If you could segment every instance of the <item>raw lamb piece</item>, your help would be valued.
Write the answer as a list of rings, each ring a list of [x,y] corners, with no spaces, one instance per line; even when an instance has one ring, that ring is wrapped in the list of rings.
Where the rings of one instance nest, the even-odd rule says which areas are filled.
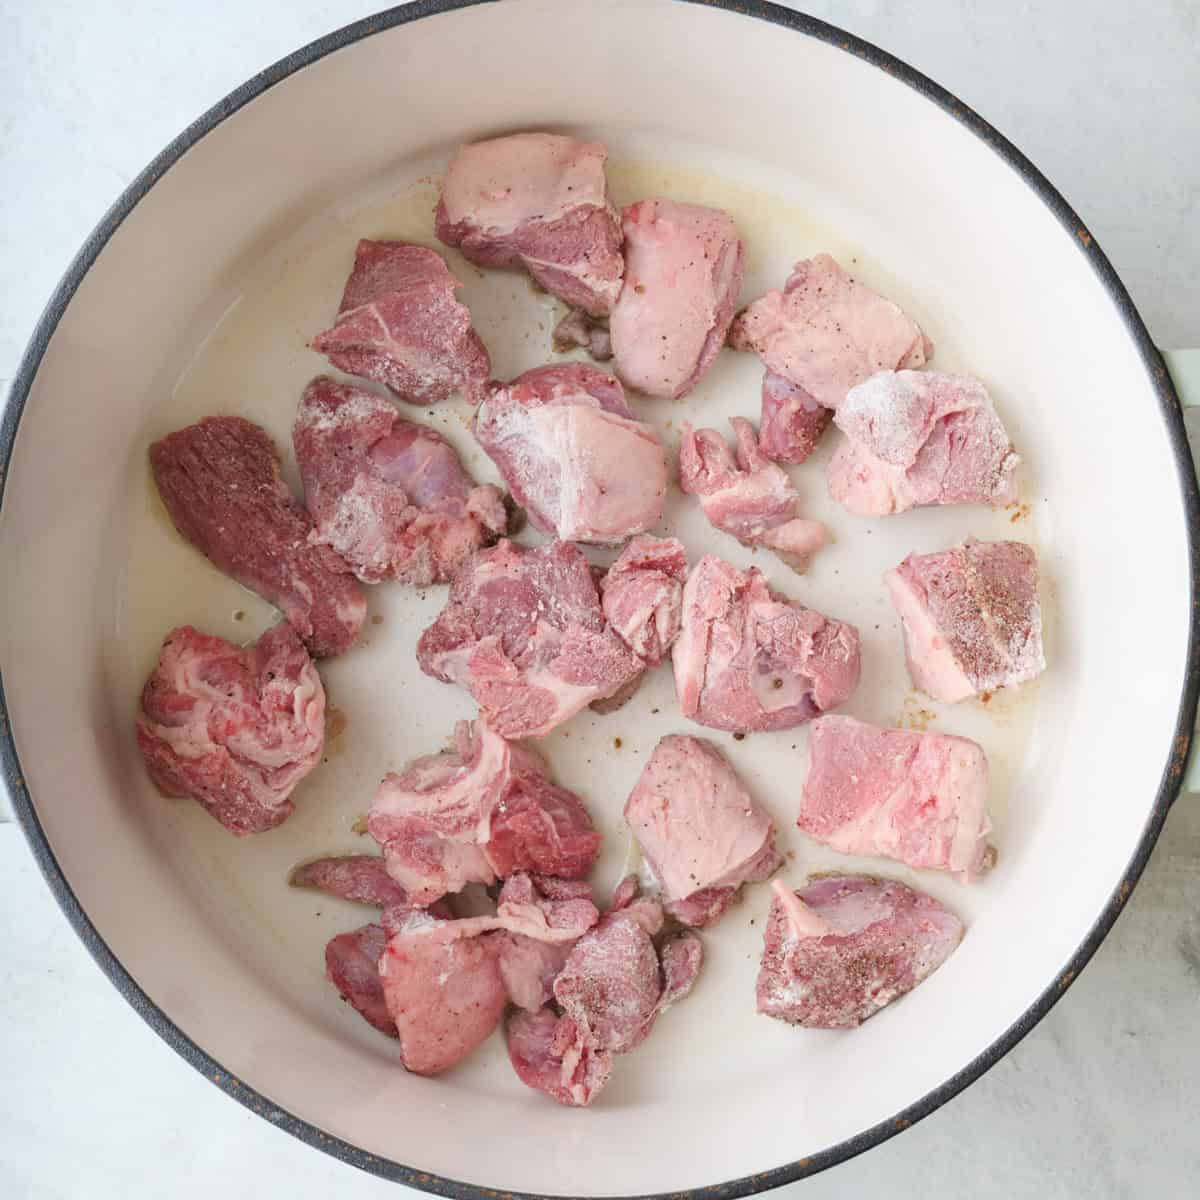
[[[338,935],[327,943],[325,954],[327,975],[342,997],[375,1028],[393,1038],[400,1036],[385,1000],[379,965],[389,940],[386,932],[379,924],[369,924],[354,931]]]
[[[595,361],[607,361],[612,358],[611,337],[608,328],[595,324],[582,309],[572,309],[558,323],[552,333],[552,344],[558,353],[565,353],[577,347],[585,349]]]
[[[744,573],[714,555],[706,555],[693,569],[684,590],[682,631],[671,653],[682,714],[701,724],[734,732],[768,731],[794,727],[845,701],[858,683],[860,668],[859,636],[854,626],[826,617],[774,593],[755,567]]]
[[[293,871],[289,880],[291,887],[312,888],[349,901],[370,905],[383,909],[408,906],[408,894],[389,875],[383,858],[373,855],[355,855],[321,859],[298,866]]]
[[[777,462],[797,465],[807,460],[832,422],[833,410],[825,407],[803,388],[769,369],[764,376],[761,395],[761,416],[759,432],[759,449],[767,457]]]
[[[499,962],[501,974],[510,1000],[519,1008],[536,1013],[552,998],[553,981],[561,971],[571,950],[571,943],[550,943],[505,931],[499,935],[502,939]]]
[[[708,740],[672,734],[659,740],[624,808],[625,818],[660,886],[668,911],[684,924],[704,926],[723,913],[745,883],[763,881],[784,862],[775,847],[775,829],[769,816],[750,796],[719,749]]]
[[[461,146],[446,172],[435,217],[437,237],[445,244],[458,247],[468,260],[485,267],[523,266],[542,287],[593,316],[608,315],[616,301],[622,278],[621,232],[617,214],[609,200],[604,170],[607,151],[604,145],[546,133],[523,133]]]
[[[724,345],[742,283],[744,251],[732,219],[721,210],[663,199],[640,200],[621,214],[625,241],[625,279],[610,321],[611,342],[617,374],[627,384],[651,396],[680,398],[694,388]]]
[[[893,603],[902,620],[908,666],[914,686],[937,700],[953,703],[974,695],[1031,680],[1045,670],[1036,554],[1029,546],[1015,542],[982,542],[971,539],[948,551],[925,555],[909,555],[899,567],[884,574]]]
[[[797,262],[782,292],[772,291],[750,304],[737,317],[730,332],[730,346],[758,353],[768,371],[803,389],[814,401],[836,410],[849,390],[880,370],[922,367],[932,354],[932,345],[917,325],[895,305],[849,277],[830,255],[822,254]]]
[[[757,1011],[790,1023],[813,1028],[842,1029],[855,1027],[889,1003],[914,988],[943,964],[960,942],[964,930],[961,921],[935,899],[902,884],[861,876],[826,876],[812,881],[796,894],[778,880],[764,935],[764,950],[757,986]]]
[[[316,669],[293,627],[283,622],[264,633],[256,645],[243,648],[183,625],[165,639],[156,668],[145,684],[136,724],[138,744],[153,782],[166,796],[195,798],[219,822],[238,836],[272,829],[294,811],[290,796],[296,786],[320,761],[324,743],[325,692]]]
[[[715,430],[686,427],[680,449],[679,466],[681,491],[698,496],[703,511],[713,526],[734,536],[746,546],[766,546],[797,571],[805,570],[813,554],[828,540],[825,527],[819,522],[800,518],[797,514],[799,495],[787,474],[762,454],[752,423],[738,416],[731,420],[737,441],[736,461],[723,437]]]
[[[703,944],[698,936],[689,932],[681,932],[669,938],[664,942],[659,951],[664,983],[658,1006],[658,1014],[684,999],[691,993],[703,963]]]
[[[615,544],[654,525],[661,519],[668,483],[667,457],[655,428],[634,418],[618,380],[594,367],[579,362],[534,368],[508,384],[493,383],[477,414],[474,433],[497,465],[516,502],[525,508],[535,527],[568,541]]]
[[[334,326],[314,337],[310,345],[342,371],[386,385],[400,400],[423,406],[446,399],[459,390],[472,402],[477,402],[490,373],[490,359],[482,341],[472,327],[470,312],[454,295],[462,284],[451,274],[441,256],[431,249],[398,241],[358,241],[353,270],[347,282]]]
[[[984,387],[976,380],[929,371],[881,372],[850,391],[833,418],[847,437],[827,466],[829,493],[856,516],[890,515],[919,505],[973,503],[1002,507],[1016,500],[1014,473],[1020,461]]]
[[[986,811],[988,776],[987,761],[981,746],[968,739],[939,733],[877,727],[846,716],[828,716],[813,722],[810,737],[811,767],[804,785],[797,824],[803,831],[845,854],[892,857],[914,868],[944,869],[969,883],[994,864],[996,851],[986,842],[992,827]]]
[[[220,570],[279,608],[317,658],[342,652],[354,643],[366,617],[366,601],[346,562],[329,547],[311,544],[312,520],[281,477],[278,452],[271,438],[261,427],[238,417],[208,417],[151,445],[150,462],[160,496],[177,530]]]
[[[501,539],[496,547],[480,552],[453,580],[446,608],[418,641],[418,661],[425,674],[469,688],[491,728],[508,738],[544,735],[593,701],[616,695],[639,675],[644,665],[605,622],[595,580],[586,558],[576,546],[559,541],[531,549]]]
[[[679,633],[682,617],[682,593],[688,570],[685,548],[677,539],[641,535],[631,540],[601,580],[602,606],[605,619],[630,649],[648,666],[655,666],[665,658]]]
[[[510,1060],[518,1076],[527,1086],[543,1092],[561,1104],[571,1106],[587,1106],[603,1088],[612,1073],[612,1053],[596,1048],[582,1036],[569,1018],[559,1017],[550,1006],[535,1012],[519,1011],[508,1022],[507,1040]]]
[[[492,543],[506,531],[507,515],[502,494],[492,485],[477,486],[464,469],[453,446],[436,430],[400,418],[393,403],[365,389],[320,376],[305,388],[293,428],[293,440],[308,507],[316,526],[309,540],[332,548],[348,562],[360,580],[371,583],[390,578],[417,587],[448,581],[476,550]]]

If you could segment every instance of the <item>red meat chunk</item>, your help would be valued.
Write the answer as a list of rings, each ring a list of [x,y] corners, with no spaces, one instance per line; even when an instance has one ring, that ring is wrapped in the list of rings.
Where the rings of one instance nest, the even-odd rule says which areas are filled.
[[[761,396],[761,416],[759,432],[759,448],[766,457],[777,462],[796,465],[807,460],[832,422],[833,410],[824,406],[799,385],[769,370],[764,375]]]
[[[689,571],[684,546],[676,539],[659,539],[645,534],[632,539],[601,579],[602,605],[605,618],[625,644],[648,666],[655,666],[666,657],[681,628],[683,585]]]
[[[396,1025],[388,1009],[378,966],[387,946],[388,936],[380,924],[369,924],[354,931],[338,935],[327,943],[325,954],[328,979],[337,987],[339,994],[375,1028],[393,1038],[398,1037]]]
[[[388,874],[383,857],[372,855],[353,855],[342,857],[325,858],[302,864],[293,870],[288,883],[294,887],[315,889],[348,901],[370,905],[383,909],[408,906],[408,895]]]

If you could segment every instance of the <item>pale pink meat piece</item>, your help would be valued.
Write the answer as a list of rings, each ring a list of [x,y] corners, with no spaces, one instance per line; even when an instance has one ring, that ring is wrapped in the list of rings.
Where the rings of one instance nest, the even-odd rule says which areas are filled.
[[[842,1029],[855,1027],[924,980],[946,961],[962,939],[963,923],[937,900],[902,884],[858,875],[819,877],[795,894],[778,881],[764,933],[764,949],[757,986],[757,1011],[790,1023],[813,1028]]]
[[[453,580],[447,605],[418,641],[418,661],[424,673],[469,689],[491,727],[508,738],[543,735],[596,700],[614,696],[634,681],[645,666],[605,622],[594,575],[583,553],[573,544],[557,541],[532,549],[502,539],[494,548],[482,551]]]
[[[658,1010],[660,1014],[672,1005],[685,999],[691,993],[703,963],[703,944],[697,935],[684,931],[666,939],[659,950],[660,961],[663,973],[663,990],[660,996]]]
[[[461,285],[436,251],[401,241],[358,241],[353,269],[346,285],[334,326],[314,337],[310,345],[341,371],[386,385],[400,400],[421,406],[444,400],[457,391],[473,402],[477,401],[491,371],[488,352],[471,324],[470,312],[454,295]]]
[[[878,371],[922,366],[932,354],[932,346],[919,327],[894,304],[852,279],[828,253],[797,262],[782,292],[773,290],[748,305],[734,320],[729,340],[735,349],[755,351],[770,372],[803,389],[814,401],[836,410],[849,390]]]
[[[223,826],[239,836],[272,829],[294,811],[290,796],[301,780],[319,763],[324,745],[325,694],[319,674],[293,627],[282,622],[266,632],[255,645],[243,648],[185,625],[172,631],[164,641],[157,666],[145,684],[136,723],[137,741],[151,779],[166,796],[195,798]]]
[[[534,526],[563,540],[603,544],[615,544],[660,522],[668,484],[667,457],[655,427],[635,419],[618,380],[595,367],[580,362],[534,368],[507,384],[493,383],[478,410],[474,426],[477,439],[497,465],[516,502],[525,508]]]
[[[631,540],[601,580],[602,606],[605,618],[625,644],[648,666],[655,666],[665,658],[679,633],[682,619],[682,593],[688,570],[685,548],[677,539],[640,535]]]
[[[1016,500],[1015,471],[1020,461],[984,387],[974,379],[928,371],[880,372],[852,390],[835,413],[834,422],[847,436],[827,466],[829,494],[857,516],[879,516],[902,512],[914,506],[974,503],[1002,507]]]
[[[731,903],[744,883],[762,881],[782,865],[783,859],[775,847],[775,828],[768,814],[753,799],[719,749],[708,740],[672,734],[661,739],[646,764],[625,806],[624,816],[662,890],[665,907],[683,923],[700,926],[711,923]]]
[[[315,889],[343,899],[384,909],[408,906],[407,893],[389,875],[383,858],[375,855],[352,855],[320,859],[300,865],[293,870],[289,879],[290,886]]]
[[[911,555],[884,576],[895,608],[901,617],[909,671],[914,686],[937,700],[951,703],[1002,687],[1011,687],[1035,678],[1045,669],[1036,554],[1029,546],[1012,541],[982,542],[970,538],[960,546],[937,554]]]
[[[703,725],[734,732],[768,731],[794,727],[845,701],[857,685],[860,672],[859,635],[852,625],[826,617],[774,593],[756,568],[743,573],[717,556],[707,555],[693,568],[684,590],[682,631],[672,650],[676,686],[683,715]]]
[[[160,496],[177,530],[221,571],[279,608],[317,658],[337,654],[353,645],[366,617],[366,600],[346,561],[329,547],[310,543],[313,521],[282,478],[278,450],[264,429],[239,417],[208,417],[151,445],[151,467]]]
[[[762,454],[752,423],[737,416],[731,420],[737,441],[736,458],[717,430],[685,428],[679,454],[680,490],[697,496],[709,523],[747,545],[768,547],[797,571],[805,570],[812,556],[827,542],[827,532],[822,523],[798,517],[799,495],[785,471]]]
[[[320,376],[306,387],[293,426],[293,440],[308,508],[316,524],[310,540],[329,546],[348,562],[359,579],[372,584],[389,578],[418,587],[448,581],[473,553],[507,531],[507,514],[502,493],[492,485],[477,486],[464,469],[453,446],[436,430],[400,418],[393,403],[365,389]]]
[[[375,1028],[393,1038],[398,1037],[396,1025],[388,1009],[379,970],[379,964],[387,945],[388,935],[379,924],[369,924],[356,930],[335,936],[327,943],[325,954],[327,975],[342,997]]]
[[[625,237],[625,279],[610,321],[611,344],[617,375],[628,385],[650,396],[680,398],[693,389],[710,366],[725,342],[742,283],[744,250],[732,219],[722,210],[661,199],[639,201],[622,212],[622,226]]]
[[[436,235],[445,244],[458,247],[468,260],[485,267],[523,266],[542,287],[595,317],[609,314],[620,290],[623,267],[620,220],[610,201],[604,171],[607,149],[601,144],[533,131],[461,146],[446,172],[435,217]]]
[[[797,824],[805,833],[845,854],[891,857],[914,868],[943,869],[969,883],[993,865],[996,853],[986,840],[992,827],[987,811],[988,769],[983,749],[970,739],[929,731],[883,728],[836,714],[813,722],[810,737],[811,767],[803,788]]]
[[[510,1060],[518,1076],[527,1086],[543,1092],[561,1104],[569,1106],[587,1106],[608,1082],[613,1066],[611,1052],[596,1048],[577,1028],[570,1018],[558,1016],[552,1008],[545,1007],[535,1012],[517,1011],[508,1022],[507,1041]]]
[[[759,432],[759,450],[768,458],[777,462],[795,465],[807,460],[832,422],[833,411],[820,403],[803,388],[769,369],[764,376],[761,395],[761,416]]]

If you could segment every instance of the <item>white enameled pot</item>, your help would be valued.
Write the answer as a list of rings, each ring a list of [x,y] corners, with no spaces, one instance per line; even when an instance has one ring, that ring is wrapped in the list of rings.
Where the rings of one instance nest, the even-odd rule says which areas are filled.
[[[382,1175],[446,1194],[743,1195],[812,1173],[867,1148],[932,1110],[997,1060],[1044,1014],[1099,944],[1139,875],[1185,770],[1196,704],[1194,551],[1199,504],[1177,399],[1164,362],[1100,249],[1063,200],[1015,149],[951,96],[886,54],[823,24],[754,0],[509,0],[499,3],[414,3],[331,35],[267,70],[199,120],[145,170],[83,248],[33,337],[4,416],[0,589],[4,711],[0,742],[9,797],[56,896],[113,982],[163,1037],[223,1089],[313,1145]],[[322,978],[324,940],[367,919],[362,910],[285,887],[289,866],[318,853],[367,849],[353,828],[381,774],[441,745],[469,698],[419,673],[411,648],[442,596],[374,588],[366,643],[321,669],[345,725],[280,829],[238,842],[193,804],[161,799],[146,780],[131,733],[137,693],[164,633],[181,622],[245,640],[276,619],[267,606],[222,578],[171,530],[149,483],[145,449],[153,438],[209,412],[238,412],[264,423],[284,444],[300,388],[323,365],[304,343],[334,312],[357,236],[401,236],[431,243],[436,175],[460,140],[547,126],[606,140],[617,200],[662,193],[726,206],[749,244],[744,300],[782,281],[792,260],[827,248],[914,315],[938,345],[934,365],[986,380],[1024,460],[1018,509],[920,511],[873,522],[848,517],[825,498],[820,459],[795,471],[809,513],[829,522],[837,539],[803,579],[763,554],[754,558],[778,588],[863,629],[864,682],[845,710],[864,718],[976,736],[992,758],[998,868],[976,886],[825,852],[791,828],[808,752],[805,731],[719,741],[780,824],[794,884],[812,870],[863,867],[918,884],[962,913],[969,931],[958,953],[922,987],[853,1033],[802,1032],[755,1015],[752,988],[768,891],[758,887],[708,938],[708,962],[699,987],[618,1070],[595,1109],[564,1111],[516,1081],[497,1037],[464,1067],[433,1081],[405,1074],[392,1043],[367,1028]],[[898,629],[879,577],[911,550],[932,551],[969,535],[1029,540],[1040,552],[1050,668],[1038,683],[987,703],[935,706],[908,689]],[[608,837],[598,882],[611,886],[627,863],[619,809],[657,737],[684,728],[664,669],[622,711],[583,716],[544,742],[559,779],[580,791]],[[513,274],[477,272],[450,254],[499,376],[547,360],[556,304]],[[684,420],[721,426],[733,412],[756,416],[759,365],[729,351],[686,403],[634,401],[674,441]],[[753,561],[675,495],[666,521],[691,550]],[[452,404],[416,416],[446,430],[481,476],[489,470]]]

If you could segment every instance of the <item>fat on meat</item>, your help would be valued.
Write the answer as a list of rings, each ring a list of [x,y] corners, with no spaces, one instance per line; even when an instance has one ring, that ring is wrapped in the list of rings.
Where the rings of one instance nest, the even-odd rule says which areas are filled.
[[[393,404],[371,391],[322,376],[306,387],[293,426],[293,440],[308,508],[316,525],[309,540],[328,546],[349,563],[358,579],[372,584],[389,578],[418,587],[449,581],[478,548],[491,544],[507,530],[507,513],[502,493],[492,485],[476,485],[463,467],[454,446],[437,430],[400,418]]]
[[[850,277],[830,255],[822,254],[796,263],[782,291],[771,291],[751,303],[734,319],[729,340],[732,348],[757,352],[770,375],[776,375],[803,390],[807,397],[831,409],[837,409],[851,389],[881,370],[921,367],[932,356],[932,345],[917,325],[896,305]]]
[[[683,627],[671,653],[682,714],[702,725],[734,732],[770,731],[794,727],[844,702],[858,684],[860,669],[859,634],[852,625],[819,614],[772,591],[756,568],[743,572],[716,556],[707,555],[692,569],[683,593]]]
[[[775,845],[775,828],[768,814],[751,796],[721,751],[710,741],[686,735],[670,735],[659,740],[625,805],[624,816],[661,888],[666,910],[683,923],[699,927],[712,922],[734,901],[744,883],[764,880],[784,862]]]
[[[477,439],[496,464],[517,503],[524,507],[536,527],[563,540],[614,545],[659,523],[667,493],[668,471],[665,451],[655,427],[634,418],[618,379],[582,362],[536,367],[507,384],[493,383],[478,410],[474,426]]]
[[[619,298],[610,318],[611,346],[617,375],[629,386],[653,397],[681,398],[693,389],[709,368],[725,342],[742,283],[744,250],[733,220],[722,210],[663,199],[648,199],[626,208],[621,216],[625,240],[625,277]]]
[[[971,739],[930,731],[882,728],[840,714],[814,720],[810,734],[811,767],[803,788],[797,824],[805,833],[845,854],[891,857],[913,868],[942,869],[969,883],[994,864],[995,852],[986,839],[992,828],[987,811],[988,770],[984,750]]]
[[[1002,687],[1011,687],[1033,679],[1045,669],[1036,554],[1028,545],[1012,541],[984,542],[971,539],[949,550],[925,555],[912,554],[884,576],[893,604],[901,618],[909,671],[914,686],[939,701],[951,703]]]
[[[366,600],[346,561],[329,547],[311,543],[312,519],[282,478],[278,453],[270,436],[260,427],[239,417],[208,417],[151,445],[150,462],[158,491],[176,529],[220,570],[279,608],[317,658],[346,651],[356,641],[366,615]]]
[[[974,379],[929,371],[882,371],[851,390],[834,415],[834,422],[847,436],[826,467],[830,495],[857,516],[881,516],[905,511],[915,506],[978,503],[1002,508],[1016,500],[1015,472],[1020,460],[984,386]]]
[[[399,241],[358,241],[353,269],[346,285],[334,325],[313,338],[311,346],[344,372],[386,385],[399,399],[416,406],[444,401],[457,391],[476,403],[490,374],[490,359],[485,346],[473,328],[469,310],[454,295],[461,285],[435,250]]]
[[[962,922],[937,900],[903,884],[865,876],[833,875],[815,878],[797,893],[778,881],[764,932],[764,949],[756,989],[758,1012],[793,1024],[822,1029],[852,1029],[921,982],[945,962],[963,937]]]
[[[685,548],[677,539],[639,535],[630,541],[601,579],[602,609],[608,623],[626,645],[648,666],[658,665],[668,654],[681,628],[683,587],[689,571]]]
[[[292,871],[288,882],[294,887],[315,889],[339,898],[384,909],[409,906],[407,893],[390,877],[383,858],[376,855],[351,855],[324,858],[301,864]]]
[[[602,144],[539,132],[526,132],[460,146],[446,173],[435,215],[436,236],[446,245],[457,247],[469,261],[485,267],[523,267],[543,288],[594,317],[607,316],[618,298],[623,270],[619,216],[610,201],[604,169],[608,151]]]
[[[759,431],[759,448],[762,454],[776,462],[797,465],[806,461],[815,449],[832,421],[833,410],[823,405],[801,386],[768,369],[764,375],[761,393],[761,415]]]
[[[152,781],[167,796],[194,798],[225,827],[238,836],[273,829],[294,811],[290,797],[296,786],[320,761],[324,743],[325,694],[319,674],[293,627],[282,622],[266,632],[256,644],[243,648],[185,625],[172,631],[164,641],[156,667],[144,686],[136,727],[137,742]]]
[[[605,621],[596,581],[587,560],[578,547],[560,540],[531,549],[503,539],[495,547],[479,552],[452,582],[446,608],[418,640],[417,660],[425,674],[468,688],[490,726],[507,738],[542,736],[594,701],[615,696],[634,682],[645,666]]]
[[[718,430],[685,428],[679,456],[680,488],[687,494],[696,495],[709,523],[749,546],[762,546],[771,550],[796,571],[805,571],[813,555],[826,543],[827,534],[824,524],[798,516],[799,495],[786,472],[763,454],[753,425],[742,417],[730,419],[737,440],[736,459]]]
[[[379,965],[387,945],[388,935],[381,925],[372,923],[350,932],[337,935],[327,943],[325,954],[327,976],[343,998],[375,1028],[393,1038],[398,1037],[397,1028],[386,1003]]]

